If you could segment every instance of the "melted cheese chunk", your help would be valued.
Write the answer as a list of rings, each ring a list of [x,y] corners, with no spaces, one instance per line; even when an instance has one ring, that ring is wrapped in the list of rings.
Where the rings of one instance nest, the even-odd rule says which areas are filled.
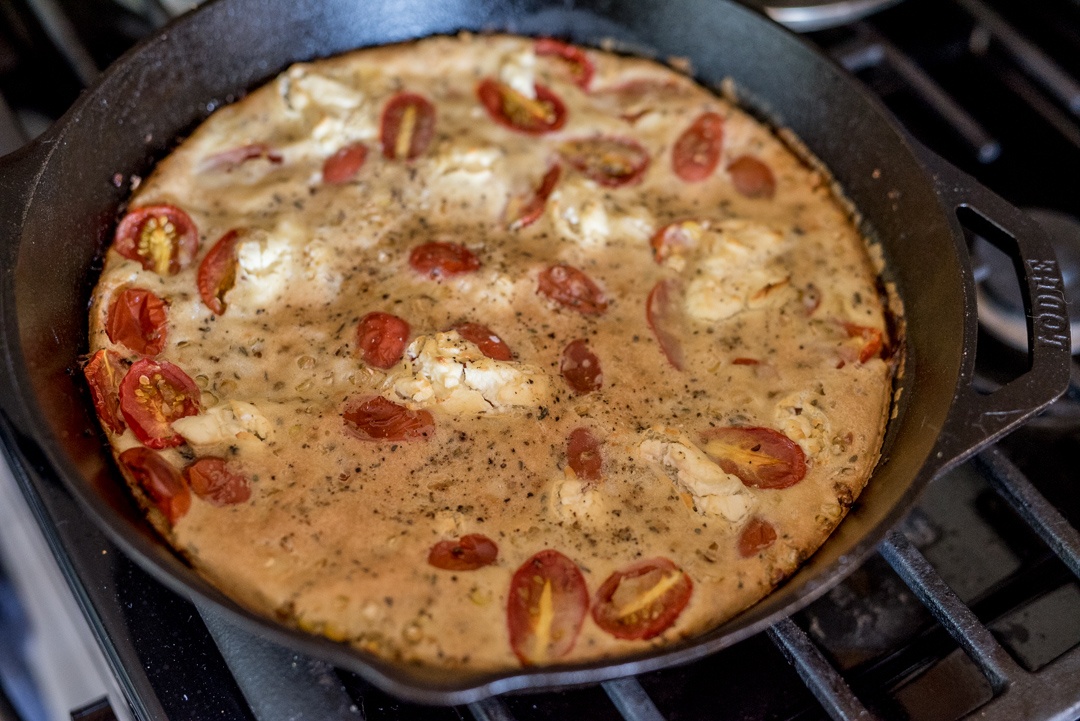
[[[578,520],[597,519],[606,510],[602,494],[595,484],[576,478],[570,473],[564,478],[557,480],[552,487],[551,502],[556,517],[568,522]]]
[[[283,296],[293,272],[292,254],[288,234],[270,234],[259,231],[253,231],[237,245],[237,261],[238,269],[236,286],[232,291],[230,300],[241,306],[258,307]]]
[[[536,57],[532,47],[508,54],[504,58],[499,71],[499,79],[525,97],[532,99],[536,99],[535,88],[535,75]]]
[[[830,422],[825,412],[812,402],[816,398],[821,397],[816,393],[809,391],[802,391],[785,396],[777,402],[774,414],[777,428],[789,438],[797,443],[808,457],[815,457],[829,450]]]
[[[337,80],[311,71],[308,65],[296,65],[279,79],[279,91],[291,110],[302,111],[314,105],[322,109],[344,111],[353,110],[361,106],[365,98],[364,93],[354,85],[347,85]]]
[[[738,524],[747,518],[756,505],[756,499],[737,477],[724,471],[703,452],[694,445],[685,434],[672,429],[657,427],[646,432],[646,438],[639,443],[638,448],[643,458],[652,463],[658,464],[671,479],[678,489],[691,495],[695,510],[704,515],[719,515],[732,524]]]
[[[503,412],[518,408],[535,408],[549,401],[550,385],[547,375],[537,367],[510,361],[499,361],[486,357],[476,345],[464,339],[455,331],[419,337],[410,344],[402,361],[390,371],[385,386],[399,398],[414,406],[427,407],[436,406],[454,414],[482,414]]]
[[[654,231],[654,220],[651,213],[645,207],[633,207],[621,208],[617,213],[610,212],[601,198],[597,197],[591,181],[580,177],[572,176],[561,182],[548,201],[548,216],[562,237],[574,240],[578,245],[595,250],[601,249],[613,239],[647,242]]]
[[[779,232],[767,226],[745,220],[730,220],[707,226],[700,226],[695,245],[685,264],[690,278],[685,297],[686,312],[692,317],[707,321],[723,320],[752,307],[760,307],[781,297],[774,291],[788,283],[789,271],[778,261],[790,249],[791,241]]]
[[[232,443],[239,441],[264,441],[269,438],[272,432],[272,425],[259,411],[255,404],[239,401],[230,401],[207,410],[202,413],[173,421],[172,426],[192,446]]]

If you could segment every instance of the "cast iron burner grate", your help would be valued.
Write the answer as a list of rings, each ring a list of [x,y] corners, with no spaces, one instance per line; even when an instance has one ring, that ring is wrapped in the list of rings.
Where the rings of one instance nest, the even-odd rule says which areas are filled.
[[[962,718],[1047,720],[1080,718],[1080,503],[1069,482],[1080,442],[1079,384],[1072,399],[932,485],[917,510],[851,578],[803,611],[742,643],[689,665],[592,686],[548,693],[508,695],[461,707],[422,707],[392,698],[355,675],[294,653],[238,629],[211,610],[198,609],[152,580],[108,541],[61,486],[24,474],[17,478],[138,719],[315,719],[528,721],[569,718],[688,721],[699,719],[905,719],[931,721]],[[922,141],[1017,204],[1075,213],[1080,178],[1063,170],[1080,166],[1080,85],[1080,5],[1054,0],[1022,14],[975,0],[908,0],[865,21],[813,35],[812,39],[867,82]],[[84,78],[163,18],[158,0],[126,0],[126,11],[108,1],[18,0],[3,8],[11,43],[0,42],[0,90],[22,120],[72,103]],[[978,356],[990,379],[1023,371],[1023,360],[988,337],[980,339]],[[20,65],[55,82],[40,82],[15,73]],[[61,97],[37,97],[33,91],[48,86]],[[41,50],[42,37],[63,48]],[[1053,612],[1035,618],[1043,605]]]

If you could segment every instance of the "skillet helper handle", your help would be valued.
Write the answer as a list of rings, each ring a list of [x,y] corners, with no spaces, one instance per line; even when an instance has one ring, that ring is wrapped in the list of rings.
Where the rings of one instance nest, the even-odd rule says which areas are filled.
[[[934,476],[965,460],[980,449],[1004,436],[1038,413],[1064,393],[1068,386],[1071,363],[1070,327],[1062,277],[1054,251],[1044,232],[1030,217],[930,151],[918,146],[923,162],[931,171],[938,195],[954,213],[957,232],[963,226],[985,238],[1011,257],[1018,279],[1027,318],[1030,370],[989,394],[981,394],[972,387],[970,372],[964,374],[955,394],[951,410],[929,462]]]

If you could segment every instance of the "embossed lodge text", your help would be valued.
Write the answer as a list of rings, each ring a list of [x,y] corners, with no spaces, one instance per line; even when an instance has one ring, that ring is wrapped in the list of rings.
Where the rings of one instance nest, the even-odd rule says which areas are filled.
[[[1058,279],[1059,272],[1056,260],[1044,260],[1042,261],[1029,261],[1028,266],[1036,288],[1033,311],[1036,327],[1041,327],[1044,331],[1036,333],[1035,344],[1064,349],[1070,348],[1069,328],[1066,311],[1066,306]]]

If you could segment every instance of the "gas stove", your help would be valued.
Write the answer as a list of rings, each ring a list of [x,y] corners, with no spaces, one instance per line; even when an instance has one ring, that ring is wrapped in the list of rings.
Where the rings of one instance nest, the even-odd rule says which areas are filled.
[[[241,630],[210,608],[196,607],[153,580],[111,544],[60,485],[36,488],[17,476],[7,482],[23,491],[7,505],[26,502],[18,518],[31,519],[45,557],[33,566],[56,566],[75,596],[66,608],[78,608],[99,648],[85,660],[99,668],[101,700],[73,710],[73,718],[200,719],[467,719],[488,720],[577,718],[642,720],[751,719],[1073,719],[1080,715],[1080,496],[1072,492],[1071,473],[1080,441],[1080,374],[1069,393],[1043,416],[930,485],[917,509],[880,544],[879,553],[821,599],[758,636],[690,665],[596,685],[555,692],[508,695],[461,707],[426,707],[397,700],[353,674],[297,654]],[[826,4],[786,0],[764,3],[764,12],[799,29],[867,84],[923,143],[1031,214],[1055,240],[1069,293],[1074,291],[1080,259],[1080,177],[1068,170],[1080,165],[1080,4],[1057,0],[1022,8],[981,0],[869,0]],[[46,127],[109,62],[188,3],[151,0],[17,0],[0,7],[0,121],[0,153]],[[990,245],[973,236],[970,240],[980,282],[980,318],[986,320],[977,348],[978,384],[987,392],[1024,372],[1027,355],[1016,347],[1024,315],[1011,269]],[[7,699],[0,693],[0,719],[47,717],[13,685],[0,663]],[[15,565],[9,541],[5,556],[10,575]]]

